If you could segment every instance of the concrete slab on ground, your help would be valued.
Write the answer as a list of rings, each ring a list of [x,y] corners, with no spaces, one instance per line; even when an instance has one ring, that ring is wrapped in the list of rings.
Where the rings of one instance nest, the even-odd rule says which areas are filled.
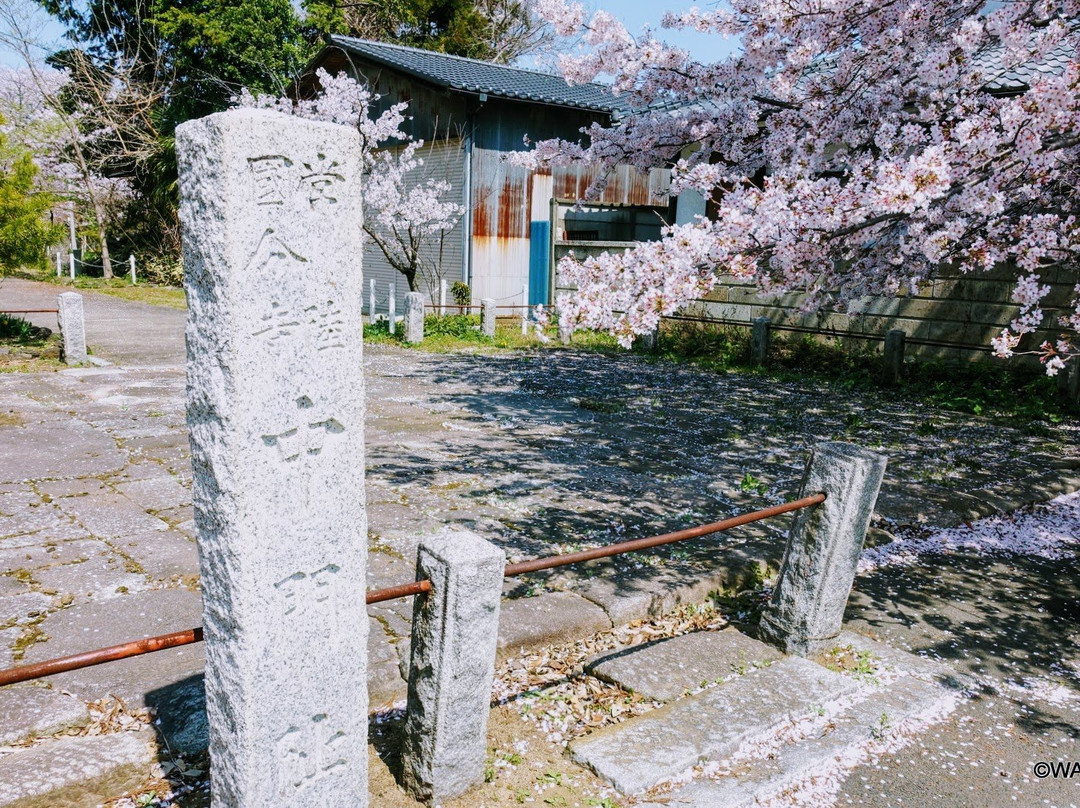
[[[811,713],[816,707],[855,691],[855,681],[804,659],[789,657],[729,682],[708,689],[622,723],[607,727],[570,744],[573,760],[589,767],[623,794],[637,794],[682,773],[702,761],[730,757],[744,742],[772,731],[779,725]]]
[[[155,754],[152,729],[103,735],[62,738],[15,751],[0,757],[0,808],[92,808],[144,783]]]
[[[769,664],[781,658],[782,654],[774,648],[748,636],[732,627],[718,632],[697,632],[603,654],[588,661],[585,666],[586,671],[603,680],[618,684],[630,691],[658,701],[672,701],[686,693]]]

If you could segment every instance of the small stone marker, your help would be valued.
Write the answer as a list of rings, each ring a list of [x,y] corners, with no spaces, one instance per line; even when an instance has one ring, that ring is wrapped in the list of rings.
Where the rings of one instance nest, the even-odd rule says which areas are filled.
[[[760,365],[765,363],[768,355],[770,336],[770,321],[768,317],[762,316],[754,319],[751,336],[751,364]]]
[[[906,336],[904,330],[894,329],[887,332],[884,344],[884,379],[887,384],[895,385],[899,382],[903,368]]]
[[[496,319],[496,313],[495,300],[488,298],[481,300],[481,328],[482,334],[489,337],[493,337],[495,333]]]
[[[70,279],[74,280],[76,276],[76,261],[74,253],[69,253],[69,259]]]
[[[526,335],[528,330],[529,311],[528,300],[528,286],[523,286],[521,291],[522,307],[521,331],[522,335]]]
[[[83,299],[80,294],[73,292],[65,292],[58,295],[58,326],[62,337],[63,359],[66,364],[79,364],[87,361],[88,355],[86,344]]]
[[[827,496],[826,502],[796,512],[772,598],[761,619],[759,630],[761,637],[788,653],[806,656],[824,648],[840,634],[844,612],[854,579],[858,560],[883,477],[887,461],[885,457],[846,443],[826,442],[814,447],[801,485],[800,498],[823,491]]]
[[[390,282],[388,296],[388,330],[391,335],[395,334],[396,330],[396,291],[394,282]]]
[[[136,265],[135,256],[131,253],[129,257],[130,279],[132,284],[135,285],[137,281],[136,280]]]
[[[373,324],[375,320],[376,306],[376,281],[372,278],[369,282],[369,322]]]
[[[421,343],[424,338],[424,299],[422,294],[418,292],[411,292],[405,295],[404,308],[404,342],[409,343]]]
[[[334,806],[362,808],[368,805],[365,575],[367,530],[363,480],[364,390],[362,352],[362,288],[356,265],[361,252],[360,136],[353,128],[292,118],[268,110],[228,110],[177,128],[186,288],[189,302],[187,414],[194,475],[193,498],[200,559],[206,654],[206,695],[214,805],[240,808]]]
[[[414,600],[408,697],[402,757],[404,788],[415,797],[433,804],[458,796],[482,780],[487,747],[486,735],[498,635],[498,623],[505,557],[500,549],[470,532],[456,532],[429,539],[419,546],[416,578],[432,580],[432,591]]]

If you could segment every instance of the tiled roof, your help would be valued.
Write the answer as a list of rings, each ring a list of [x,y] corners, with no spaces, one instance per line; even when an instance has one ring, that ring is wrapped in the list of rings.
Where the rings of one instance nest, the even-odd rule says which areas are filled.
[[[1062,43],[1039,61],[1031,61],[1005,71],[1002,66],[1004,51],[1000,49],[991,51],[976,60],[976,65],[987,74],[988,80],[984,88],[991,92],[1023,92],[1030,88],[1032,80],[1039,75],[1062,75],[1068,62],[1076,59],[1076,49],[1072,44]]]
[[[380,63],[446,88],[474,94],[484,93],[494,97],[537,102],[559,106],[593,110],[616,115],[627,112],[629,108],[625,101],[613,95],[608,87],[597,83],[570,85],[559,76],[414,48],[342,36],[330,36],[330,43],[349,53]]]

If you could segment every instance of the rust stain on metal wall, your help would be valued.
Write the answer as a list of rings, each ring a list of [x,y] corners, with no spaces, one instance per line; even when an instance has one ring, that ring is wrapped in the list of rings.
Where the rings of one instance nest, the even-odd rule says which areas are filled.
[[[619,166],[608,175],[607,185],[597,201],[608,204],[651,206],[665,207],[668,203],[666,183],[661,183],[655,172],[642,172],[630,166]],[[567,166],[558,166],[553,171],[554,193],[560,199],[576,200],[584,198],[589,186],[599,174],[597,167]]]

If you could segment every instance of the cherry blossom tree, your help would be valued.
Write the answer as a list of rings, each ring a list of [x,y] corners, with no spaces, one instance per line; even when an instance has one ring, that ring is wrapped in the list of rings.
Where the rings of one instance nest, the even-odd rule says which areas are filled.
[[[973,273],[1003,264],[1016,268],[1019,315],[992,344],[1000,357],[1017,351],[1020,338],[1045,323],[1046,272],[1078,278],[1080,215],[1080,3],[1076,0],[732,0],[724,9],[666,14],[664,25],[739,39],[739,52],[721,61],[702,64],[647,31],[637,38],[603,10],[588,18],[580,2],[539,0],[537,7],[563,37],[582,30],[589,50],[561,58],[563,74],[574,84],[606,76],[638,112],[611,126],[595,124],[586,131],[588,146],[562,141],[544,141],[519,161],[528,164],[585,161],[609,168],[626,161],[643,169],[672,164],[672,193],[695,190],[711,201],[709,218],[666,229],[664,237],[627,253],[561,263],[560,270],[578,289],[561,313],[583,326],[613,330],[623,344],[655,327],[660,317],[709,292],[722,272],[755,281],[762,293],[803,292],[807,307],[855,311],[863,299],[917,289],[947,263]],[[1037,349],[1051,376],[1077,353],[1080,310],[1076,296],[1056,325],[1065,333]]]
[[[316,72],[321,92],[313,98],[296,100],[286,96],[254,95],[245,89],[234,101],[238,106],[274,109],[289,114],[356,127],[361,135],[361,155],[364,168],[364,231],[381,251],[389,264],[406,278],[410,291],[417,291],[421,280],[433,291],[442,273],[437,259],[441,242],[456,225],[464,211],[462,206],[447,200],[451,187],[447,181],[424,174],[423,141],[414,140],[399,128],[405,119],[406,103],[395,104],[374,119],[370,114],[379,97],[344,73],[334,76],[321,68]]]

